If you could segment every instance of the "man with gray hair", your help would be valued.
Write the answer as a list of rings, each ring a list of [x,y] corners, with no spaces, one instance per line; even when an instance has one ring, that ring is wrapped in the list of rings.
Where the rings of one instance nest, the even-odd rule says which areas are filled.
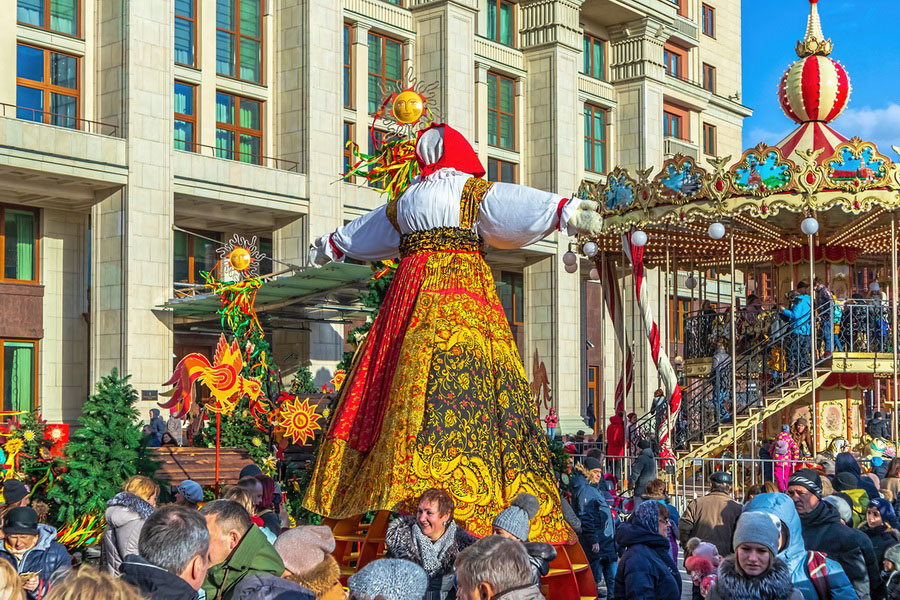
[[[141,531],[138,544],[139,555],[132,554],[125,557],[122,566],[122,578],[139,589],[145,597],[151,600],[196,600],[209,566],[208,557],[210,538],[204,518],[195,510],[171,504],[159,509],[146,520]]]
[[[523,544],[514,540],[497,536],[490,536],[480,540],[460,553],[455,560],[457,587],[457,599],[462,600],[488,600],[501,596],[506,600],[543,600],[539,587],[533,584],[529,556]]]

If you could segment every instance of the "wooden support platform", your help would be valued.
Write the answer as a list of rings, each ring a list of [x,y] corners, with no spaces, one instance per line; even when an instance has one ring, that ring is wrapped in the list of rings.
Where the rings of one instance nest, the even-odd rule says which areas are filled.
[[[190,479],[205,487],[215,485],[215,448],[165,446],[147,449],[149,456],[160,463],[160,468],[154,477],[172,484],[177,484],[186,479]],[[220,448],[220,484],[233,484],[237,482],[241,469],[252,462],[248,452],[239,448]]]

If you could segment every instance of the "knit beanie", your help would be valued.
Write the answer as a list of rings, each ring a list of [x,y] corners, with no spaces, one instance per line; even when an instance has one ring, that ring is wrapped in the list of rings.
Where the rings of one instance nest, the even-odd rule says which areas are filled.
[[[788,482],[788,487],[796,485],[804,487],[821,499],[822,495],[822,485],[820,475],[813,469],[804,468],[797,471],[791,476]]]
[[[879,512],[884,523],[895,529],[900,529],[900,524],[898,521],[894,508],[890,502],[883,498],[877,498],[870,500],[868,507],[875,507]]]
[[[601,461],[593,457],[586,457],[582,462],[583,467],[588,471],[596,469],[603,469]]]
[[[900,543],[890,546],[885,552],[884,559],[893,562],[896,568],[900,568]]]
[[[658,534],[659,526],[659,512],[658,507],[660,506],[658,502],[650,501],[642,502],[635,511],[632,517],[632,523],[636,526]]]
[[[736,550],[743,543],[755,543],[765,546],[773,556],[777,555],[779,544],[779,530],[772,516],[764,512],[750,511],[742,514],[737,522],[733,537],[733,546]]]
[[[188,501],[194,504],[198,504],[203,501],[203,491],[201,486],[193,480],[185,480],[176,487],[176,491],[182,494],[183,497]]]
[[[240,470],[239,479],[243,479],[244,477],[260,475],[262,474],[261,468],[254,463],[245,466]]]
[[[21,500],[29,494],[24,484],[20,481],[16,479],[7,479],[3,484],[3,497],[6,504],[12,504]]]
[[[303,526],[288,530],[278,536],[273,545],[280,556],[286,569],[295,575],[303,576],[323,562],[328,554],[335,549],[335,539],[331,529],[326,526]]]
[[[529,521],[535,517],[540,507],[538,499],[533,495],[526,493],[521,493],[512,501],[511,506],[506,509],[497,515],[493,522],[493,526],[501,529],[511,534],[521,541],[524,542],[528,541],[530,530]]]
[[[410,561],[398,559],[380,559],[369,563],[350,577],[347,582],[351,597],[361,600],[373,600],[379,596],[387,600],[420,600],[424,597],[428,584],[428,577],[425,571],[418,565]]]
[[[691,552],[691,556],[700,556],[709,559],[717,567],[721,559],[717,548],[714,544],[707,542],[700,542],[695,549]]]
[[[859,483],[858,478],[851,473],[847,472],[843,472],[836,475],[833,481],[834,489],[838,491],[842,491],[859,488]]]
[[[849,525],[852,523],[852,509],[849,503],[843,498],[837,495],[831,495],[824,498],[822,500],[832,505],[837,511],[844,522]]]

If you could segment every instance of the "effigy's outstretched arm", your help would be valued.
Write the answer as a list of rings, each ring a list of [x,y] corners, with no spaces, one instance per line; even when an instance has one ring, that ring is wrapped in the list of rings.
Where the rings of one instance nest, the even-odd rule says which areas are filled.
[[[599,234],[602,221],[595,202],[566,197],[520,185],[504,183],[494,183],[482,200],[476,226],[480,234],[488,244],[500,249],[512,249],[527,246],[541,240],[557,229],[568,235],[584,234],[593,235]]]
[[[398,256],[400,235],[387,218],[386,211],[387,205],[383,205],[367,214],[362,216],[339,228],[335,232],[319,237],[310,249],[310,263],[322,265],[330,261],[343,262],[345,255],[363,261],[384,260]]]

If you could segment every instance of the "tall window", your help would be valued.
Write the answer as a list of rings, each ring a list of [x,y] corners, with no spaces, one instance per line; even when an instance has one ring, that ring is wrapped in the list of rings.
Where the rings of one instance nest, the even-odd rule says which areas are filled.
[[[197,25],[195,0],[175,0],[175,15],[174,48],[175,62],[192,67],[196,66],[196,37]]]
[[[196,98],[196,86],[176,81],[174,85],[174,148],[182,150],[195,151],[196,137],[196,114],[195,110]]]
[[[488,145],[509,149],[515,149],[515,81],[510,78],[493,73],[488,73]]]
[[[604,109],[585,103],[584,110],[584,170],[600,173],[606,172],[607,113]]]
[[[262,83],[262,0],[216,0],[216,61],[217,73],[256,83]]]
[[[504,0],[488,0],[487,7],[487,17],[486,36],[500,43],[511,47],[515,45],[514,40],[515,27],[514,18],[514,6],[511,2]]]
[[[216,155],[220,157],[258,164],[261,164],[262,134],[261,128],[262,116],[262,103],[257,101],[221,92],[216,92]]]
[[[65,54],[22,44],[17,45],[17,118],[72,128],[78,128],[79,102],[80,98],[78,86],[79,76],[79,67],[78,58]]]
[[[682,139],[684,127],[683,117],[680,115],[666,111],[664,113],[664,136]]]
[[[602,80],[606,80],[605,46],[605,42],[602,40],[589,35],[585,34],[583,38],[583,73],[591,77]]]
[[[665,72],[670,76],[682,79],[686,79],[685,64],[685,57],[684,52],[670,45],[664,46],[664,60]]]
[[[4,411],[30,411],[35,408],[37,395],[37,343],[32,341],[3,340],[3,359]]]
[[[343,107],[352,108],[352,97],[353,93],[352,80],[352,54],[353,32],[350,24],[344,24],[343,29]]]
[[[703,3],[702,8],[702,33],[710,37],[715,37],[715,9]]]
[[[394,84],[399,85],[402,78],[402,43],[391,38],[370,32],[368,36],[368,109],[369,113],[377,112],[383,100],[381,92],[381,86],[390,91]]]
[[[703,88],[715,94],[716,88],[716,68],[710,65],[705,63],[703,65]]]
[[[677,9],[677,13],[681,16],[686,16],[687,14],[686,4],[686,0],[668,0],[671,4],[675,5]]]
[[[589,418],[595,419],[595,430],[602,430],[602,425],[597,417],[600,413],[601,407],[598,406],[599,398],[599,373],[600,369],[599,365],[589,365],[587,369],[587,409],[589,413]]]
[[[17,18],[18,22],[69,35],[80,36],[79,22],[80,8],[80,0],[17,0]]]
[[[492,158],[488,158],[488,180],[494,182],[513,183],[517,182],[516,174],[517,168],[517,164]]]
[[[671,318],[671,326],[672,330],[670,334],[671,341],[680,342],[684,342],[684,329],[685,317],[690,313],[691,305],[690,300],[679,299],[670,300]]]
[[[378,130],[373,130],[367,135],[368,143],[368,150],[369,155],[375,155],[379,150],[384,140],[385,132]],[[368,187],[375,188],[381,188],[385,183],[381,180],[373,180],[369,179],[367,185]]]
[[[521,353],[524,347],[524,307],[525,303],[524,284],[524,277],[522,273],[502,271],[499,278],[498,293],[502,307],[509,323],[513,337]]]
[[[354,123],[344,122],[343,125],[343,173],[348,172],[354,163],[354,160],[349,142],[353,141]]]
[[[174,233],[174,256],[173,267],[174,279],[176,283],[202,284],[204,280],[200,271],[212,272],[217,268],[218,258],[216,251],[219,244],[204,238],[219,239],[219,233],[203,232],[202,237],[177,230]]]
[[[716,155],[716,127],[707,123],[703,123],[703,150],[705,154],[712,155]]]
[[[0,234],[2,238],[3,254],[3,279],[19,281],[37,281],[37,215],[34,211],[27,209],[18,209],[2,207],[0,211],[3,223],[3,228]]]

